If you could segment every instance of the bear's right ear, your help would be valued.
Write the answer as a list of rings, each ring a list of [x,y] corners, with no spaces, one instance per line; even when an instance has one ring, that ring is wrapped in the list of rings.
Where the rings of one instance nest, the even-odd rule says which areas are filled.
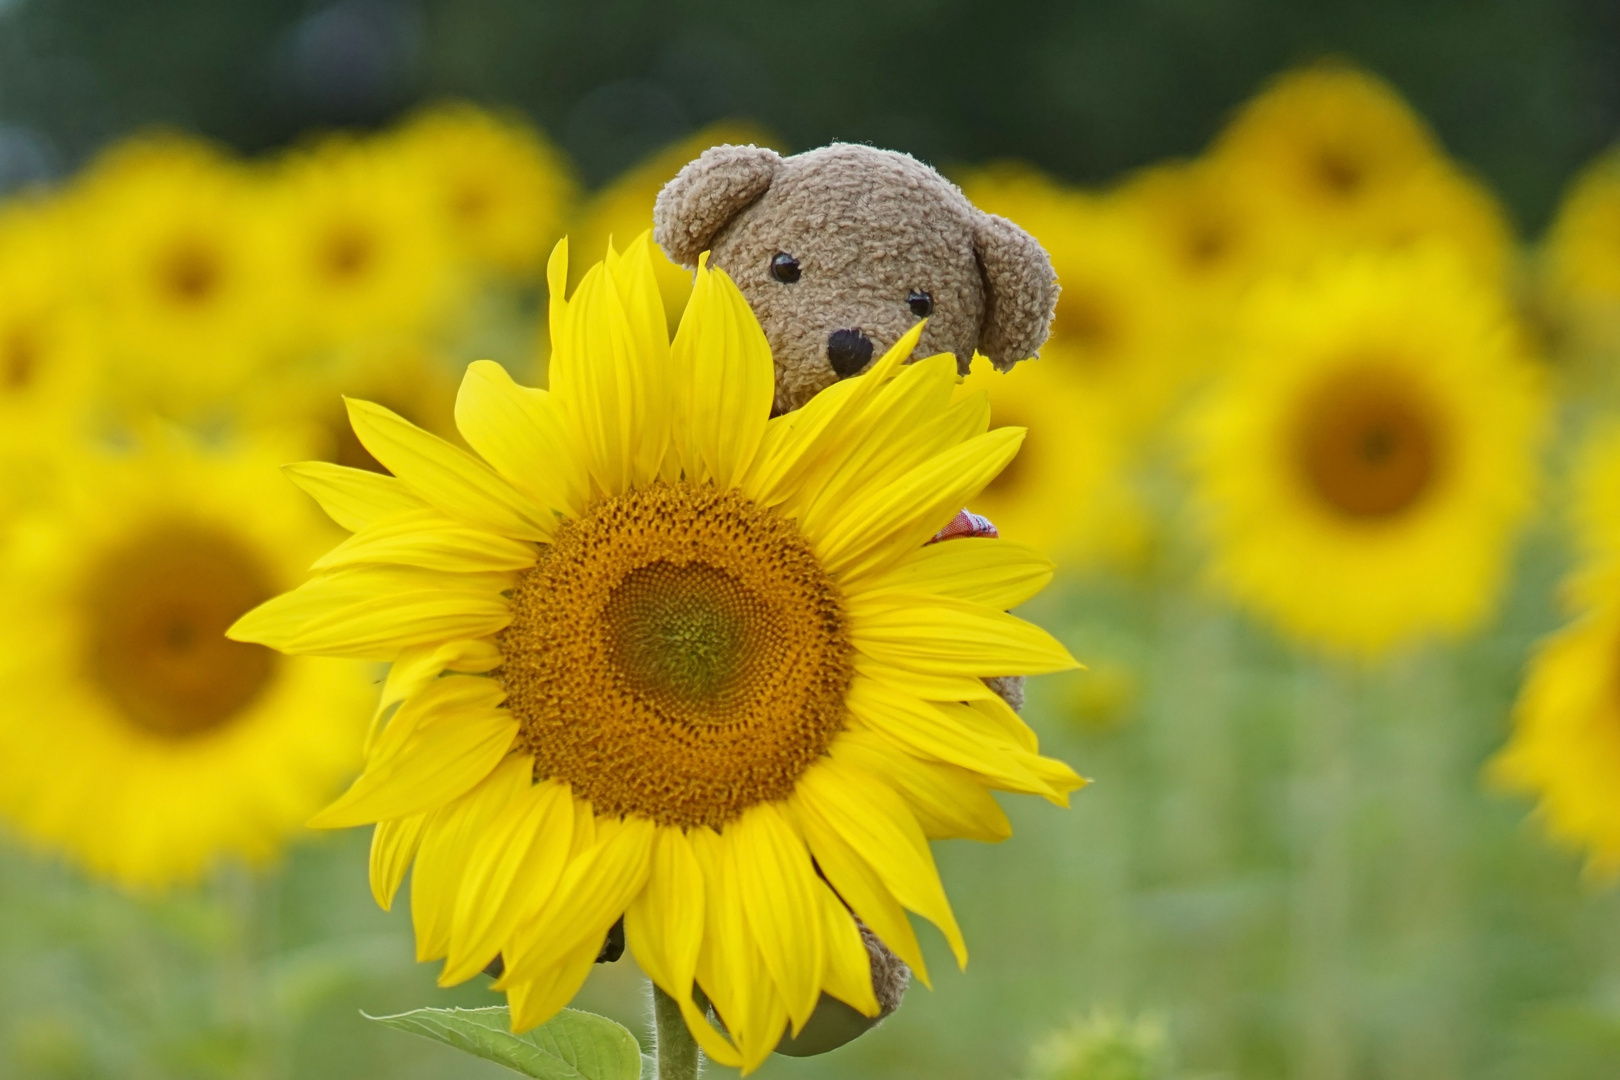
[[[701,253],[710,247],[713,240],[738,214],[765,193],[783,164],[782,157],[772,150],[755,146],[723,145],[712,147],[684,167],[658,194],[654,210],[654,240],[672,261],[694,268]]]

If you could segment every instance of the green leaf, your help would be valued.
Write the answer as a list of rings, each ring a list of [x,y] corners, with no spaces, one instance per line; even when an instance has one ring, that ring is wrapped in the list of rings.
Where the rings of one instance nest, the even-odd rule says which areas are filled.
[[[522,1035],[511,1034],[508,1009],[504,1006],[481,1008],[423,1008],[397,1015],[366,1018],[437,1041],[540,1080],[640,1080],[643,1060],[636,1037],[620,1024],[601,1016],[566,1008],[544,1024]]]

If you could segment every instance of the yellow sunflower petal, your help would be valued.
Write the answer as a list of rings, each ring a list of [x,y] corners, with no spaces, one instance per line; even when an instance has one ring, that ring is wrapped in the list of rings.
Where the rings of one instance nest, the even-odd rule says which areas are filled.
[[[511,755],[474,788],[443,806],[429,818],[412,874],[411,912],[419,963],[442,958],[447,953],[464,870],[474,840],[502,810],[528,786],[533,760],[525,755]]]
[[[549,539],[556,530],[556,517],[522,493],[488,465],[467,452],[419,428],[380,405],[356,399],[345,399],[352,427],[363,446],[425,502],[452,517],[513,538],[534,541]]]
[[[745,492],[766,506],[778,506],[798,490],[814,490],[817,486],[816,471],[824,475],[837,467],[836,456],[847,447],[843,446],[848,430],[858,421],[868,404],[897,373],[916,346],[925,324],[919,322],[863,374],[844,380],[822,391],[801,409],[772,420],[771,452],[745,481]]]
[[[567,786],[547,780],[521,792],[474,842],[468,858],[465,882],[458,899],[446,964],[438,982],[442,986],[454,985],[482,971],[509,940],[522,919],[538,910],[560,879],[567,862],[573,830],[573,801]]]
[[[927,701],[972,701],[996,696],[993,690],[980,678],[950,674],[918,672],[873,658],[858,652],[853,660],[856,673],[893,689]]]
[[[1066,649],[1047,632],[1017,617],[977,604],[945,597],[889,595],[867,597],[850,603],[850,620],[853,640],[857,650],[894,666],[932,674],[989,677],[1019,673],[1035,674],[1069,670],[1079,666]]]
[[[683,388],[679,392],[685,420],[680,430],[684,443],[682,458],[695,479],[709,479],[726,488],[737,484],[752,466],[768,421],[774,389],[774,367],[769,345],[746,300],[727,274],[700,266],[694,288],[671,348],[671,366]]]
[[[830,755],[888,781],[912,809],[926,837],[937,839],[960,837],[994,843],[1012,836],[1011,825],[999,804],[974,774],[957,766],[920,759],[898,749],[876,735],[853,729],[840,736],[831,747]]]
[[[498,648],[492,641],[486,640],[457,640],[413,646],[403,649],[391,665],[366,739],[365,752],[369,759],[376,736],[389,709],[415,694],[446,670],[464,673],[485,673],[500,665],[502,658]]]
[[[640,359],[633,354],[630,328],[617,291],[600,263],[587,273],[566,306],[567,348],[554,347],[548,373],[553,394],[575,433],[576,449],[598,491],[609,496],[622,494],[631,483],[645,405],[645,390]]]
[[[642,232],[620,257],[609,251],[608,275],[617,292],[629,332],[633,355],[639,358],[644,414],[640,424],[632,479],[642,485],[659,475],[668,446],[672,416],[670,348],[666,315],[653,264],[651,230]]]
[[[523,569],[534,565],[537,557],[535,545],[455,522],[434,509],[411,510],[369,525],[312,564],[318,570],[366,564],[395,564],[453,573],[471,573]]]
[[[393,900],[406,872],[416,855],[427,820],[427,814],[416,814],[408,817],[380,821],[375,825],[370,852],[370,883],[374,899],[385,912],[391,910]]]
[[[814,891],[815,871],[802,842],[772,803],[755,806],[727,828],[721,839],[735,846],[744,913],[765,964],[787,1008],[795,1035],[812,1014],[820,992],[819,982],[824,960],[824,944]]]
[[[882,1010],[874,991],[870,958],[858,927],[852,915],[824,881],[817,879],[813,888],[822,917],[822,926],[826,944],[826,960],[822,980],[825,992],[849,1005],[865,1016],[876,1016]]]
[[[525,1032],[548,1021],[566,1006],[578,992],[593,968],[601,942],[582,941],[563,952],[552,966],[531,980],[506,984],[511,1011],[512,1030],[516,1033]]]
[[[379,742],[372,761],[344,795],[310,821],[312,828],[337,828],[406,816],[443,805],[473,788],[491,774],[510,748],[517,731],[517,720],[506,710],[484,704],[456,707],[449,703],[461,683],[486,683],[492,681],[470,676],[453,676],[438,680],[433,686],[404,704]]]
[[[848,505],[845,512],[816,543],[826,566],[843,581],[855,582],[864,574],[882,571],[921,546],[1011,461],[1022,441],[1025,429],[1003,426],[944,451],[885,486]]]
[[[558,885],[521,934],[512,957],[507,958],[509,971],[520,979],[554,964],[583,940],[599,951],[603,939],[645,884],[650,870],[650,854],[657,827],[648,819],[632,816],[608,829],[605,822],[598,822],[598,842],[571,862]]]
[[[932,987],[918,940],[903,907],[877,872],[841,834],[831,821],[822,816],[814,804],[807,804],[800,790],[790,801],[818,867],[838,894],[889,949],[909,966],[923,984]]]
[[[251,610],[228,629],[227,636],[235,640],[257,642],[286,652],[392,660],[406,647],[459,638],[480,638],[496,633],[511,620],[509,605],[500,592],[512,584],[509,574],[447,575],[414,568],[357,567],[330,572]]]
[[[700,866],[686,835],[678,828],[661,828],[655,841],[647,886],[625,912],[626,942],[643,972],[680,1005],[684,1020],[706,1055],[721,1064],[737,1068],[742,1059],[727,1038],[714,1029],[693,999],[693,987],[704,927],[704,882]]]
[[[295,485],[312,497],[333,521],[350,532],[357,532],[369,525],[404,512],[425,508],[426,504],[395,477],[319,461],[285,464],[283,471]]]
[[[875,682],[857,678],[852,684],[847,698],[853,723],[921,757],[958,766],[1006,790],[1047,795],[1057,794],[1024,765],[1012,744],[986,735],[978,723],[982,715],[955,703],[925,702]]]
[[[1010,610],[1036,594],[1048,584],[1054,572],[1054,563],[1035,551],[1003,539],[964,537],[923,547],[887,573],[873,580],[855,595],[892,591],[947,596],[1001,610]]]
[[[573,517],[583,511],[586,495],[586,479],[577,466],[561,410],[547,391],[518,385],[499,364],[482,359],[468,366],[454,405],[457,428],[470,446],[508,481],[541,504]]]
[[[828,825],[878,876],[886,888],[902,905],[934,923],[945,936],[960,967],[967,963],[967,949],[945,895],[925,836],[901,798],[878,778],[837,760],[826,759],[806,771],[796,793],[802,807]]]

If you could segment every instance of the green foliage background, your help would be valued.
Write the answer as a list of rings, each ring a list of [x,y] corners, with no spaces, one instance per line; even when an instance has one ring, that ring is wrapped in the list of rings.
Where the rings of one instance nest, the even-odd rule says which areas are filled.
[[[1178,1075],[1273,1080],[1599,1080],[1620,1073],[1620,895],[1582,880],[1577,858],[1549,847],[1516,802],[1483,790],[1478,767],[1500,742],[1526,648],[1557,622],[1552,593],[1567,556],[1550,527],[1530,540],[1500,623],[1463,649],[1423,651],[1365,671],[1299,656],[1199,592],[1188,551],[1164,550],[1142,582],[1062,582],[1030,610],[1084,659],[1137,687],[1102,713],[1078,705],[1083,674],[1034,686],[1029,713],[1048,748],[1099,781],[1065,813],[1030,800],[1010,806],[1018,835],[1000,847],[943,844],[939,860],[975,957],[964,976],[934,947],[935,992],[915,987],[903,1011],[876,1033],[827,1058],[770,1061],[764,1076],[944,1080],[1018,1075],[1029,1047],[1048,1029],[1097,1005],[1163,1014],[1177,1048]],[[432,4],[62,0],[0,0],[0,185],[69,170],[107,139],[154,122],[185,126],[249,150],[283,144],[311,127],[380,123],[415,101],[460,94],[529,113],[600,183],[654,147],[720,116],[759,120],[796,147],[853,138],[909,150],[940,164],[1022,157],[1074,181],[1102,182],[1139,163],[1196,152],[1232,107],[1277,69],[1325,54],[1343,54],[1390,78],[1534,229],[1544,223],[1568,175],[1614,136],[1620,112],[1620,9],[1604,0],[1278,3],[1159,0],[1125,3],[825,0],[821,3],[474,0]],[[364,885],[365,836],[359,831],[306,842],[266,879],[227,870],[194,894],[131,900],[84,884],[71,871],[0,848],[0,1075],[23,1077],[449,1078],[501,1075],[497,1068],[365,1022],[358,1013],[493,1001],[478,984],[442,992],[412,959],[407,904],[377,912]],[[598,970],[577,1005],[644,1027],[643,986],[628,961]]]

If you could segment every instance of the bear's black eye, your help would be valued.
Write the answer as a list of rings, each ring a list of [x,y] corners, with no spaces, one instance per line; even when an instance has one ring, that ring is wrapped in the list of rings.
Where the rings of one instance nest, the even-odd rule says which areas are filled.
[[[927,291],[915,290],[908,295],[908,305],[914,316],[918,318],[927,318],[933,311],[933,302],[931,296]]]
[[[784,252],[778,252],[772,259],[770,267],[770,276],[775,280],[782,283],[796,283],[800,278],[801,273],[798,261],[791,256]]]

